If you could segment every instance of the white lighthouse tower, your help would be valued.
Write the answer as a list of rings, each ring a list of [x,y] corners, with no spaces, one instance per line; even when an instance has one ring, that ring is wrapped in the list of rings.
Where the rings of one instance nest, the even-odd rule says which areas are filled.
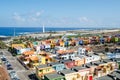
[[[43,23],[43,33],[45,33],[45,28]]]
[[[14,38],[16,33],[15,32],[15,26],[14,29]]]

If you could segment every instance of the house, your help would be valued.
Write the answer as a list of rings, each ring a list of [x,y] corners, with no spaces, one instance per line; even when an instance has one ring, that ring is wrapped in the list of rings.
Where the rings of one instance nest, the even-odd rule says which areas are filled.
[[[78,55],[85,55],[86,53],[86,48],[81,47],[79,48],[78,49]]]
[[[97,76],[96,75],[96,69],[99,67],[93,63],[95,62],[91,62],[84,65],[85,66],[90,69],[90,73],[93,74],[93,77]]]
[[[96,79],[98,80],[120,80],[120,71],[114,71],[114,72],[105,76],[103,76]]]
[[[75,61],[70,59],[66,60],[61,60],[60,62],[64,64],[67,69],[73,68],[75,65]]]
[[[100,60],[101,59],[100,56],[96,55],[87,55],[89,56],[85,56],[85,63],[88,63]]]
[[[59,57],[64,60],[71,59],[73,59],[75,56],[74,50],[59,50],[57,51],[58,57]]]
[[[81,38],[78,43],[80,44],[78,45],[83,45],[84,43],[84,42]]]
[[[32,46],[37,46],[38,45],[38,41],[37,43],[36,41],[32,43],[34,45]]]
[[[25,48],[25,45],[23,44],[12,44],[11,47],[14,48]]]
[[[94,53],[90,46],[89,45],[84,47],[86,50],[87,54],[93,54]]]
[[[22,54],[24,57],[28,57],[34,54],[34,51],[30,50],[32,51],[27,51]]]
[[[40,59],[41,64],[45,64],[53,62],[56,62],[56,60],[52,57],[57,56],[49,53],[50,52],[41,51],[39,54],[41,61]]]
[[[14,54],[21,54],[20,51],[21,49],[25,48],[25,45],[23,44],[12,44],[11,47],[12,48],[11,53]]]
[[[44,78],[44,80],[65,80],[65,76],[64,76],[59,73],[55,73],[57,72],[54,73],[46,74]]]
[[[30,56],[29,66],[30,68],[34,68],[39,65],[39,59],[37,55],[34,55]]]
[[[58,62],[52,63],[50,63],[50,67],[51,66],[58,72],[59,71],[63,71],[61,70],[65,69],[65,65],[59,61]]]
[[[76,44],[75,40],[73,39],[69,41],[69,45],[71,46],[75,46]]]
[[[100,43],[104,44],[105,42],[105,40],[102,36],[100,39]]]
[[[53,40],[50,45],[50,48],[53,49],[55,48],[55,44]]]
[[[45,50],[48,51],[51,49],[51,45],[49,44],[45,44]]]
[[[97,77],[105,76],[105,75],[109,74],[115,70],[115,62],[111,62],[111,60],[109,63],[109,60],[104,61],[106,60],[102,60],[100,61],[96,61],[94,64],[99,67],[96,68],[96,72],[95,70],[96,73],[95,73]]]
[[[50,66],[48,65],[50,64],[46,64],[42,65],[36,66],[36,73],[37,77],[41,80],[42,79],[44,79],[44,75],[46,74],[53,73],[56,71]]]
[[[69,69],[66,69],[60,72],[60,73],[65,76],[65,80],[80,80],[80,77],[79,72],[77,72],[73,70]]]
[[[96,53],[94,54],[100,56],[100,59],[107,59],[108,58],[105,54],[101,53]]]
[[[62,41],[61,39],[59,43],[61,47],[64,47],[65,45],[63,40]]]
[[[117,37],[115,37],[115,42],[119,42],[119,38]]]
[[[106,55],[108,58],[109,59],[116,58],[116,54],[108,52]]]
[[[103,62],[109,63],[107,64],[112,66],[114,70],[117,70],[119,65],[118,66],[118,62],[117,64],[116,62],[113,58],[112,60],[108,59],[104,59]]]
[[[93,74],[91,74],[91,68],[84,67],[78,66],[76,67],[73,68],[73,69],[78,72],[79,72],[79,78],[80,76],[79,80],[93,80]]]
[[[41,64],[46,64],[52,62],[53,59],[48,55],[44,55],[46,56],[41,56]]]
[[[74,60],[75,62],[75,66],[80,66],[84,64],[85,64],[85,58],[75,57],[71,60]]]
[[[65,41],[64,43],[66,48],[67,47],[69,46],[69,41]]]
[[[21,54],[27,51],[30,51],[32,49],[30,48],[24,48],[17,50],[17,54]]]
[[[24,52],[20,58],[23,62],[24,64],[28,64],[30,60],[30,55],[31,57],[34,53],[34,51],[27,51],[25,52]]]
[[[85,45],[89,44],[89,40],[88,39],[84,39],[83,41],[84,45]]]

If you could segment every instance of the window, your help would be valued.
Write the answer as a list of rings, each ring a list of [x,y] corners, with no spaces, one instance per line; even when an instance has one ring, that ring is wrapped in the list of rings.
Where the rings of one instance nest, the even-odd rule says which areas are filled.
[[[45,60],[48,61],[48,59]]]
[[[42,72],[42,70],[39,70],[39,72]]]

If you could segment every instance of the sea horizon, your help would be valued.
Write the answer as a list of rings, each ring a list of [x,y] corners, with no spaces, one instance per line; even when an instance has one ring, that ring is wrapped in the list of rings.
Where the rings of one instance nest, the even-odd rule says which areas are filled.
[[[42,31],[42,27],[0,27],[0,36],[14,36],[14,31],[16,36],[27,34],[34,33],[41,33]],[[84,28],[80,27],[82,28],[79,27],[65,27],[67,28],[61,27],[45,27],[45,31],[48,32],[53,32],[62,31],[75,30],[93,30],[106,29],[113,29],[113,28],[104,28],[100,27],[102,28],[98,27],[96,28],[92,27],[86,28],[88,27]],[[117,28],[114,28],[114,30],[115,29]]]

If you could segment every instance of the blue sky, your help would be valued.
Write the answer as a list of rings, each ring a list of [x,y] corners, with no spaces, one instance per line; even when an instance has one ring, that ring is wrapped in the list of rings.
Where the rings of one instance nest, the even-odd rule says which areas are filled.
[[[120,27],[120,0],[1,0],[0,3],[0,26],[3,27],[39,27],[43,25],[43,24],[48,27]]]

